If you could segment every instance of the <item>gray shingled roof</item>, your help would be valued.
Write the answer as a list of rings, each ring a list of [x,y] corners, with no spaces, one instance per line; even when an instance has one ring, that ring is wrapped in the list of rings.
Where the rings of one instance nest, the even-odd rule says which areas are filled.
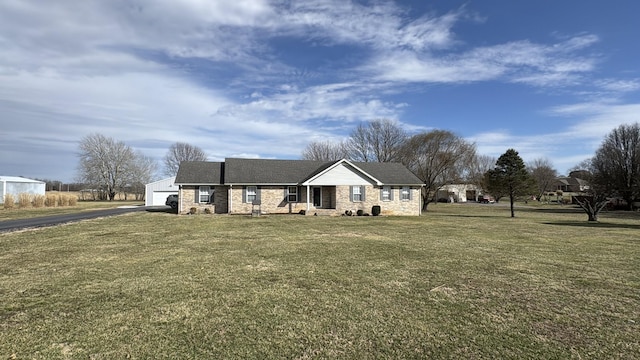
[[[296,184],[300,183],[319,168],[324,166],[327,163],[322,161],[300,160],[287,160],[255,159],[225,158],[226,167],[225,184]]]
[[[195,161],[184,161],[180,163],[175,182],[177,184],[210,184],[215,185],[224,183],[224,174],[225,164],[221,162]]]
[[[418,185],[423,183],[420,179],[403,165],[399,163],[362,162],[355,162],[354,165],[374,177],[382,183],[390,185]]]
[[[180,184],[258,184],[272,184],[276,185],[299,184],[324,171],[337,162],[332,162],[301,160],[244,159],[238,158],[227,158],[224,163],[202,162],[182,162],[175,183]],[[419,185],[423,183],[410,171],[403,164],[396,163],[351,162],[352,164],[381,182],[388,185]]]

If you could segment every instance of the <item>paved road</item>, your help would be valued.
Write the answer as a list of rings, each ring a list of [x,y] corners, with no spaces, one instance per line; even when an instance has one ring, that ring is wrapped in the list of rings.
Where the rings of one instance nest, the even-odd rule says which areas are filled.
[[[12,220],[0,221],[0,232],[7,232],[30,228],[34,228],[58,225],[60,224],[101,217],[118,215],[138,211],[160,211],[164,210],[156,207],[149,208],[142,206],[137,206],[133,207],[125,207],[81,212],[70,214],[48,216],[32,218]]]

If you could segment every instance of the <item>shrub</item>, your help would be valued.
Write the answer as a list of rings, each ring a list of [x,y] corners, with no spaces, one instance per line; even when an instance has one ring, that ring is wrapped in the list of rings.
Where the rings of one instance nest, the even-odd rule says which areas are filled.
[[[56,194],[46,194],[45,205],[45,206],[50,207],[56,207],[58,202],[58,198]]]
[[[33,206],[37,208],[40,208],[45,206],[46,196],[41,194],[37,194],[33,196]]]
[[[361,210],[357,210],[356,214],[358,215],[356,216],[363,216],[364,212],[364,211],[360,209]]]
[[[69,206],[69,197],[65,194],[59,194],[58,197],[58,206]]]
[[[14,208],[15,204],[15,200],[12,194],[7,193],[4,197],[4,208],[6,209],[10,209]]]
[[[205,214],[212,214],[212,212],[210,208],[205,208],[204,211]]]
[[[193,214],[197,214],[197,208],[195,207],[191,207],[190,210],[190,212],[188,213]]]
[[[78,201],[78,197],[75,195],[69,195],[69,206],[76,206]]]
[[[373,216],[377,216],[380,215],[381,211],[381,206],[377,205],[374,205],[372,208],[372,214]]]
[[[32,198],[31,194],[27,193],[20,193],[18,196],[18,203],[20,208],[26,208],[31,206]]]

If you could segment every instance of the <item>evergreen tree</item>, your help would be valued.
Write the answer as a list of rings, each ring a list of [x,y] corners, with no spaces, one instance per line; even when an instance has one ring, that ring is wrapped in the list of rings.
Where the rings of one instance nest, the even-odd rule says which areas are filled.
[[[486,178],[489,191],[494,192],[501,193],[509,196],[510,200],[511,217],[515,217],[514,208],[514,202],[517,196],[529,195],[535,192],[535,181],[528,172],[524,163],[518,152],[513,149],[509,149],[497,160],[495,168],[488,171]]]

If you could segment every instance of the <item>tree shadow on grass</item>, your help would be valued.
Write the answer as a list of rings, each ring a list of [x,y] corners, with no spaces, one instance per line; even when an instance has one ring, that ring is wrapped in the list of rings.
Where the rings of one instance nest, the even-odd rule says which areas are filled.
[[[546,222],[542,223],[546,225],[566,226],[570,226],[592,228],[615,228],[619,229],[623,228],[625,229],[640,230],[640,224],[621,224],[601,222],[590,222],[586,221],[564,221]]]

